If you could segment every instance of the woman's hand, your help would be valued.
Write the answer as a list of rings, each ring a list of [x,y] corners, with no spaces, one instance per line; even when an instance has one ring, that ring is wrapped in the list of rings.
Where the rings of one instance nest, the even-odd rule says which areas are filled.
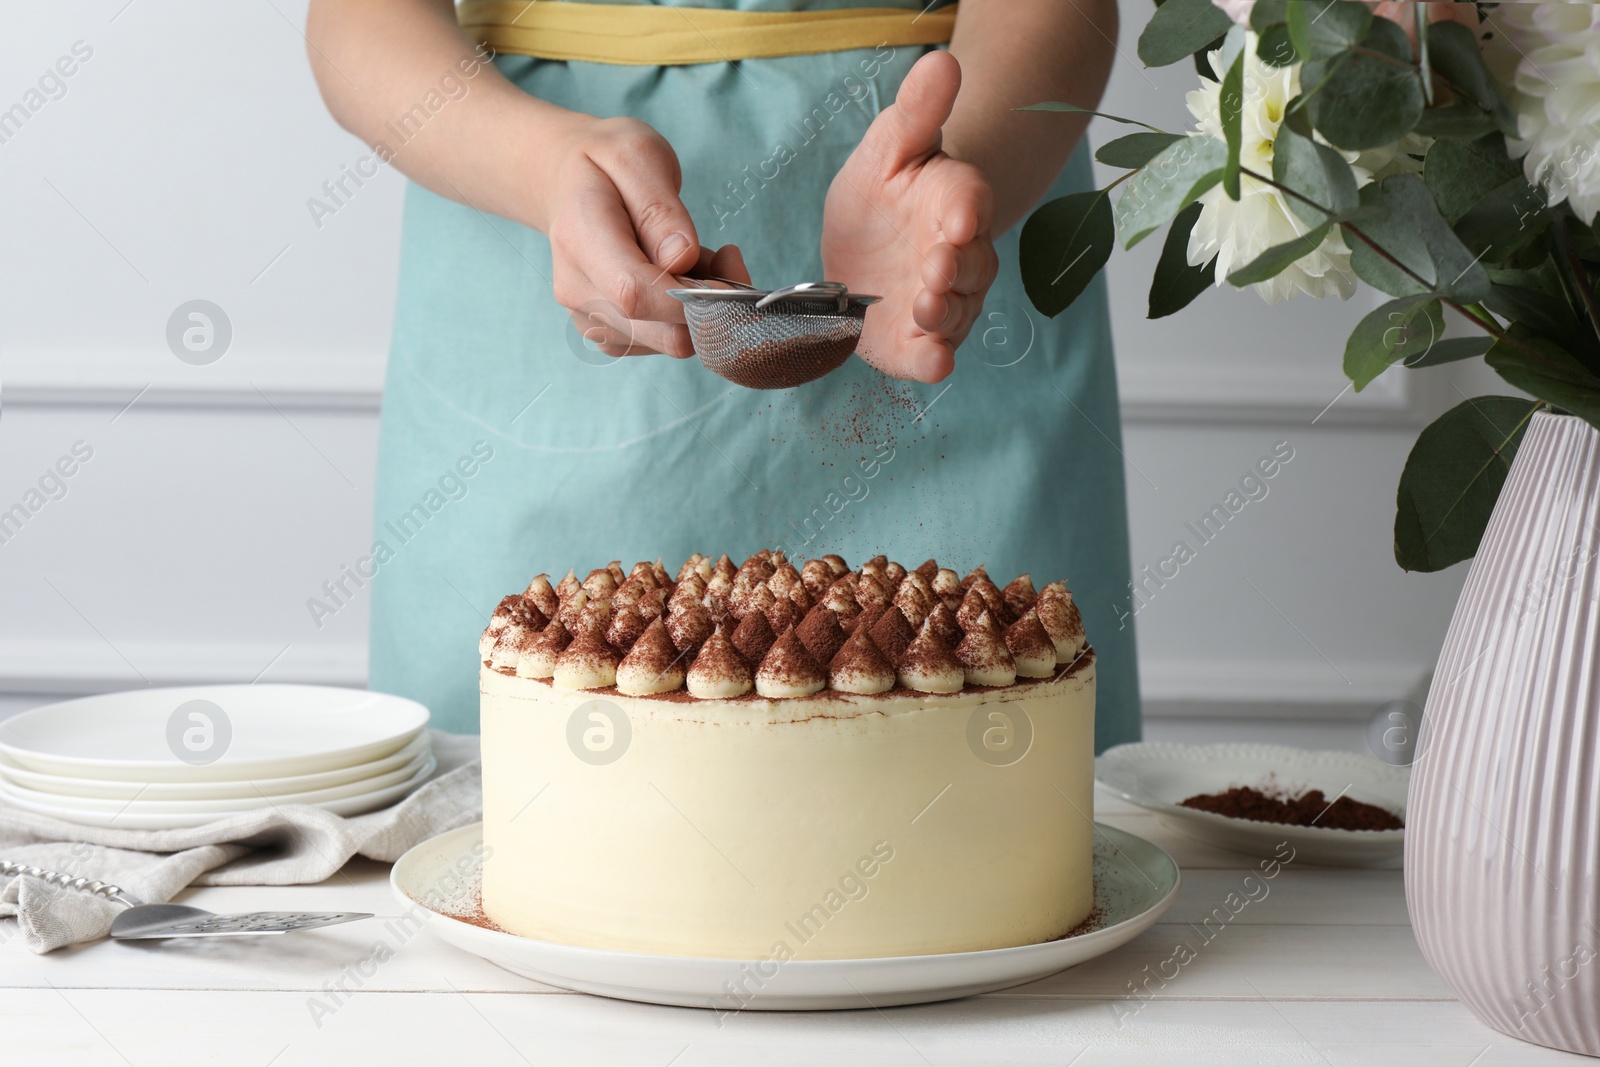
[[[1475,32],[1481,21],[1475,4],[1466,2],[1430,2],[1425,4],[1427,22],[1453,21],[1461,23]],[[1385,18],[1395,22],[1403,28],[1415,46],[1416,41],[1415,0],[1383,0],[1369,3],[1375,16]]]
[[[715,275],[749,282],[739,249],[728,245],[715,253],[699,244],[693,223],[679,196],[682,175],[677,156],[664,138],[648,124],[628,118],[599,119],[577,115],[578,122],[557,143],[557,150],[548,160],[550,184],[540,202],[550,206],[534,223],[548,235],[552,251],[554,296],[572,315],[582,335],[607,355],[620,356],[659,352],[683,359],[694,354],[680,302],[666,294],[668,289],[681,286],[677,274]]]
[[[998,259],[990,235],[995,203],[989,182],[978,169],[941,152],[941,129],[951,113],[961,82],[960,64],[948,52],[934,51],[920,59],[906,76],[894,104],[880,114],[834,180],[827,195],[821,251],[826,278],[847,283],[852,291],[882,295],[883,301],[869,308],[858,351],[873,365],[893,376],[936,383],[953,371],[955,350],[979,316],[985,294],[997,275]]]

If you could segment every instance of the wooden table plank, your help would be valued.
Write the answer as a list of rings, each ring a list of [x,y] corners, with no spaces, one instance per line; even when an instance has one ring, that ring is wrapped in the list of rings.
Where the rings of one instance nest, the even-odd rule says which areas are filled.
[[[470,1059],[473,1067],[516,1067],[523,1064],[638,1064],[650,1067],[765,1064],[870,1063],[884,1067],[995,1063],[1146,1067],[1156,1062],[1191,1065],[1290,1064],[1480,1067],[1582,1063],[1583,1059],[1519,1043],[1480,1025],[1457,1003],[1374,1004],[1362,1002],[1307,1004],[1254,1001],[1154,1003],[1134,1020],[1119,1020],[1104,1002],[988,996],[943,1005],[830,1013],[748,1013],[720,1018],[710,1012],[640,1005],[583,996],[518,996],[445,993],[356,994],[334,1013],[313,1018],[303,994],[195,992],[179,1000],[155,991],[11,991],[0,997],[0,1021],[13,1062],[62,1064],[117,1063],[171,1067],[217,1063],[287,1067],[316,1064],[449,1063]]]

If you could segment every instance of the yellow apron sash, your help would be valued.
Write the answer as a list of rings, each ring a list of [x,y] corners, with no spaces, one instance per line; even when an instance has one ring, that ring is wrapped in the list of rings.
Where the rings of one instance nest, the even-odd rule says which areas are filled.
[[[689,7],[534,0],[464,0],[457,7],[458,22],[471,36],[500,53],[621,65],[681,65],[811,54],[888,46],[948,44],[956,21],[956,4],[930,12],[888,8],[859,8],[771,12]]]

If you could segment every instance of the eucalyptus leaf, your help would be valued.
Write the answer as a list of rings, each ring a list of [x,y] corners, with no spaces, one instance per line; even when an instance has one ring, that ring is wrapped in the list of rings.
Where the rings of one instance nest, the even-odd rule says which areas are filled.
[[[1546,208],[1543,196],[1519,174],[1487,194],[1465,212],[1454,224],[1454,230],[1468,249],[1488,263],[1505,262],[1539,238],[1548,229],[1553,215]]]
[[[1241,51],[1226,68],[1219,99],[1222,126],[1227,151],[1222,183],[1225,194],[1233,201],[1238,202],[1241,196],[1240,173],[1240,158],[1242,143],[1242,112],[1244,100],[1243,78],[1244,56]]]
[[[1157,133],[1165,132],[1147,123],[1081,107],[1067,102],[1049,101],[1018,108],[1014,110],[1083,114],[1103,118],[1123,124],[1140,126]]]
[[[1281,23],[1269,27],[1258,35],[1257,54],[1259,59],[1270,66],[1282,68],[1298,62],[1300,58],[1288,33],[1287,26]]]
[[[1395,297],[1430,292],[1463,304],[1480,302],[1491,290],[1487,273],[1450,228],[1418,175],[1403,174],[1368,184],[1359,191],[1363,217],[1358,227],[1361,234],[1370,239],[1417,277],[1417,281],[1356,238],[1351,241],[1351,267],[1362,280]]]
[[[1573,355],[1552,341],[1535,333],[1522,323],[1514,323],[1506,330],[1510,338],[1497,341],[1486,355],[1486,362],[1511,385],[1580,417],[1600,429],[1600,379]]]
[[[1345,373],[1358,393],[1396,362],[1420,358],[1437,343],[1444,327],[1440,302],[1429,294],[1391,300],[1364,316],[1347,340],[1343,365]]]
[[[1108,190],[1091,190],[1062,197],[1042,205],[1025,222],[1019,241],[1019,261],[1025,289],[1034,307],[1052,318],[1072,304],[1108,260],[1114,245],[1114,228]]]
[[[1158,67],[1178,62],[1209,46],[1233,25],[1227,15],[1209,0],[1166,0],[1157,9],[1139,36],[1137,50],[1140,59],[1149,66]]]
[[[1417,356],[1404,359],[1404,366],[1410,369],[1425,368],[1483,356],[1496,340],[1492,336],[1449,338],[1437,342]]]
[[[1345,0],[1297,0],[1286,5],[1285,19],[1290,37],[1298,52],[1309,60],[1329,59],[1362,43],[1374,18],[1366,5]]]
[[[1174,142],[1182,139],[1184,135],[1161,133],[1133,133],[1107,142],[1096,151],[1094,158],[1105,165],[1134,169],[1144,166],[1162,150]]]
[[[1480,47],[1473,31],[1453,20],[1430,23],[1427,39],[1433,69],[1482,111],[1491,117],[1502,133],[1511,136],[1517,133],[1516,115],[1501,94],[1495,80],[1484,64]]]
[[[1295,97],[1285,106],[1284,118],[1279,129],[1287,128],[1307,139],[1313,138],[1314,132],[1306,105],[1306,99],[1303,94]]]
[[[1524,325],[1570,351],[1582,350],[1594,354],[1594,335],[1561,293],[1559,280],[1542,269],[1538,271],[1489,271],[1494,284],[1482,302],[1487,309],[1504,318]]]
[[[1197,73],[1202,78],[1214,82],[1218,80],[1210,59],[1211,53],[1222,49],[1226,36],[1217,38],[1193,54],[1193,63]]]
[[[1458,103],[1424,110],[1414,129],[1416,133],[1436,138],[1445,138],[1474,140],[1497,130],[1493,118],[1474,105]]]
[[[1169,145],[1129,179],[1116,205],[1114,215],[1117,238],[1125,248],[1130,248],[1150,233],[1169,222],[1175,215],[1220,181],[1226,160],[1227,149],[1223,142],[1210,137],[1193,135]]]
[[[1485,196],[1511,179],[1521,177],[1521,166],[1509,158],[1503,137],[1496,132],[1474,141],[1444,140],[1434,142],[1424,159],[1423,179],[1441,214],[1452,225]]]
[[[1323,80],[1324,66],[1338,59],[1308,61],[1302,69],[1302,81],[1321,82],[1321,89],[1310,97],[1311,118],[1319,131],[1335,146],[1351,151],[1388,145],[1413,129],[1423,112],[1423,95],[1415,69],[1411,65],[1412,51],[1402,28],[1387,19],[1373,19],[1360,46]]]
[[[1354,210],[1360,202],[1354,174],[1349,164],[1335,151],[1281,125],[1273,145],[1273,179],[1339,216]],[[1315,225],[1326,220],[1329,215],[1292,196],[1286,196],[1285,200],[1292,213],[1308,224]]]
[[[1187,256],[1187,247],[1191,232],[1202,211],[1201,204],[1191,204],[1175,218],[1167,234],[1155,271],[1148,298],[1148,318],[1155,319],[1170,315],[1187,306],[1202,292],[1213,286],[1215,279],[1216,256],[1203,265],[1190,265]]]
[[[1250,28],[1259,35],[1276,26],[1282,26],[1286,20],[1289,0],[1257,0],[1250,10],[1249,21]]]
[[[1470,399],[1451,409],[1423,430],[1407,458],[1398,489],[1394,537],[1395,559],[1404,570],[1434,572],[1474,556],[1532,415],[1545,404],[1516,397],[1488,396]]]
[[[1332,224],[1325,222],[1297,238],[1269,248],[1245,266],[1236,269],[1228,274],[1227,281],[1237,287],[1263,282],[1275,276],[1296,261],[1316,250],[1332,228]]]

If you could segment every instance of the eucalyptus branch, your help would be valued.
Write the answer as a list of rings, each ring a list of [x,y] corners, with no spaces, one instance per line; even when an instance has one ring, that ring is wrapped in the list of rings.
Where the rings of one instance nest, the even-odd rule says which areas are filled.
[[[1553,213],[1551,228],[1557,247],[1561,254],[1560,259],[1566,267],[1588,315],[1591,326],[1595,331],[1597,340],[1600,340],[1600,306],[1597,306],[1595,294],[1581,261],[1566,229],[1565,220],[1557,213]]]
[[[1351,223],[1338,221],[1338,213],[1283,184],[1242,167],[1240,171],[1294,198],[1323,213],[1329,220],[1336,223],[1359,239],[1377,254],[1425,289],[1432,290],[1433,284],[1416,273]]]
[[[1533,358],[1539,358],[1540,354],[1536,349],[1511,335],[1494,320],[1493,316],[1476,304],[1464,305],[1442,297],[1442,302],[1478,326],[1498,341],[1516,349]]]
[[[1401,60],[1361,45],[1356,45],[1349,50],[1352,54],[1406,69],[1418,75],[1419,79],[1423,76],[1419,63]],[[1462,100],[1474,106],[1487,115],[1493,116],[1493,111],[1473,98],[1461,87],[1435,69],[1430,68],[1429,73]],[[1425,96],[1431,95],[1430,87],[1423,87]]]
[[[1337,216],[1336,212],[1270,177],[1262,175],[1248,168],[1241,167],[1241,174],[1249,176],[1302,202],[1327,216],[1331,220]]]
[[[1439,300],[1470,320],[1499,341],[1516,348],[1531,356],[1538,356],[1536,350],[1510,335],[1490,317],[1482,318],[1461,304],[1441,296]],[[1363,243],[1374,252],[1427,291],[1434,290],[1434,283],[1422,277],[1350,222],[1338,222],[1339,226]],[[1241,171],[1325,214],[1330,221],[1337,221],[1337,213],[1281,183],[1246,169]]]

